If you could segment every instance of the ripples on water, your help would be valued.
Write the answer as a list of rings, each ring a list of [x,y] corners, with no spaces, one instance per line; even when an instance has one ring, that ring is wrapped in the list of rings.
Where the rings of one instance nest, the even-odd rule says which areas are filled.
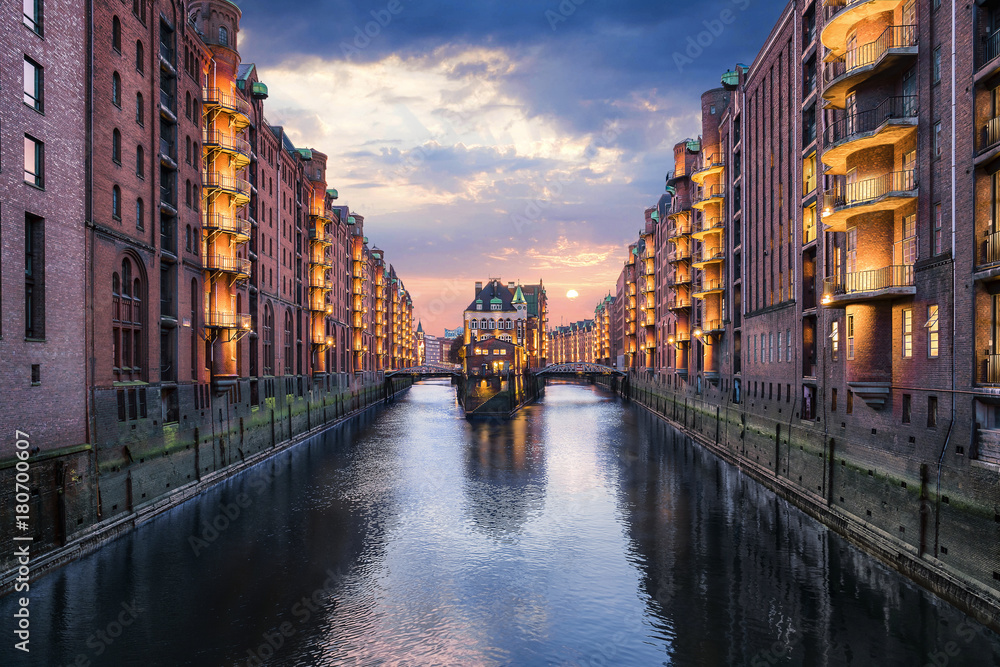
[[[1000,665],[1000,638],[860,552],[660,422],[591,386],[548,386],[544,400],[505,423],[467,423],[448,384],[417,385],[389,410],[370,413],[262,464],[32,585],[32,661],[11,653],[10,639],[0,649],[0,664],[64,665],[81,655],[96,665],[247,665],[262,657],[274,665],[844,665],[938,665],[949,641],[960,652],[946,664]],[[196,555],[189,540],[241,496],[248,506]],[[96,637],[134,600],[138,619],[108,645]],[[15,607],[11,597],[0,600],[0,611],[7,620]]]

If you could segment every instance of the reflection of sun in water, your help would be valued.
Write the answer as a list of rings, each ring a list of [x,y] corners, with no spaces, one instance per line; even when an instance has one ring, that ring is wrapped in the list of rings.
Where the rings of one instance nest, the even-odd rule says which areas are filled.
[[[572,289],[567,292],[566,297],[570,299],[574,299],[578,297],[579,295],[577,291]]]

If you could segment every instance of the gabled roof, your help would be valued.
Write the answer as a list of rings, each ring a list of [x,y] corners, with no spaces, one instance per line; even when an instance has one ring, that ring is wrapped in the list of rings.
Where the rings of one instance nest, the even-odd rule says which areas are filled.
[[[512,302],[514,304],[526,304],[527,302],[525,298],[520,285],[518,285],[515,292]]]
[[[477,311],[476,304],[480,302],[494,304],[500,304],[500,312],[517,312],[512,302],[514,296],[508,288],[497,280],[492,280],[486,284],[466,310],[469,311]]]

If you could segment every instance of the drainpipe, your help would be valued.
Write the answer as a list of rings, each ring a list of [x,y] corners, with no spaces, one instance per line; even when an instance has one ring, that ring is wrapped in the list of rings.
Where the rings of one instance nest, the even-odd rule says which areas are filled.
[[[96,512],[98,520],[102,519],[100,488],[100,478],[96,450],[97,443],[96,406],[94,392],[96,372],[94,325],[95,283],[96,279],[94,263],[96,236],[92,231],[86,231],[93,224],[93,172],[92,159],[93,131],[94,31],[94,15],[93,0],[88,0],[86,9],[88,58],[86,63],[85,122],[85,213],[84,228],[89,241],[85,238],[84,244],[86,256],[88,284],[85,289],[89,292],[89,303],[86,314],[85,346],[86,360],[86,381],[88,420],[88,439],[91,446],[91,460],[96,496]]]
[[[938,529],[940,522],[941,477],[944,458],[949,446],[956,417],[956,364],[955,360],[957,325],[956,313],[957,309],[955,296],[957,284],[956,240],[955,236],[956,228],[956,147],[955,143],[957,99],[956,94],[956,61],[957,57],[956,34],[957,12],[956,3],[952,3],[951,30],[951,174],[951,255],[953,278],[951,313],[952,325],[951,348],[951,416],[948,433],[937,463],[935,528],[935,558],[938,554]]]

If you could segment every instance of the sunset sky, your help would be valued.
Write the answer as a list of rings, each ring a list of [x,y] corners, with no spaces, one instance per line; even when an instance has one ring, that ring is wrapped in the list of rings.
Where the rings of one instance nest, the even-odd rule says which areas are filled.
[[[264,111],[270,123],[284,126],[297,146],[315,148],[329,155],[328,180],[352,209],[364,215],[369,242],[383,249],[413,296],[416,312],[429,334],[460,325],[462,311],[473,298],[473,282],[490,278],[546,283],[552,326],[592,316],[597,301],[613,289],[629,242],[637,238],[645,208],[659,200],[675,142],[698,135],[698,96],[738,62],[750,63],[783,5],[749,0],[711,0],[697,3],[627,0],[478,0],[355,0],[303,0],[293,3],[238,0],[243,13],[239,46],[243,62],[255,62],[270,94]],[[565,296],[570,289],[580,293],[573,301]]]

